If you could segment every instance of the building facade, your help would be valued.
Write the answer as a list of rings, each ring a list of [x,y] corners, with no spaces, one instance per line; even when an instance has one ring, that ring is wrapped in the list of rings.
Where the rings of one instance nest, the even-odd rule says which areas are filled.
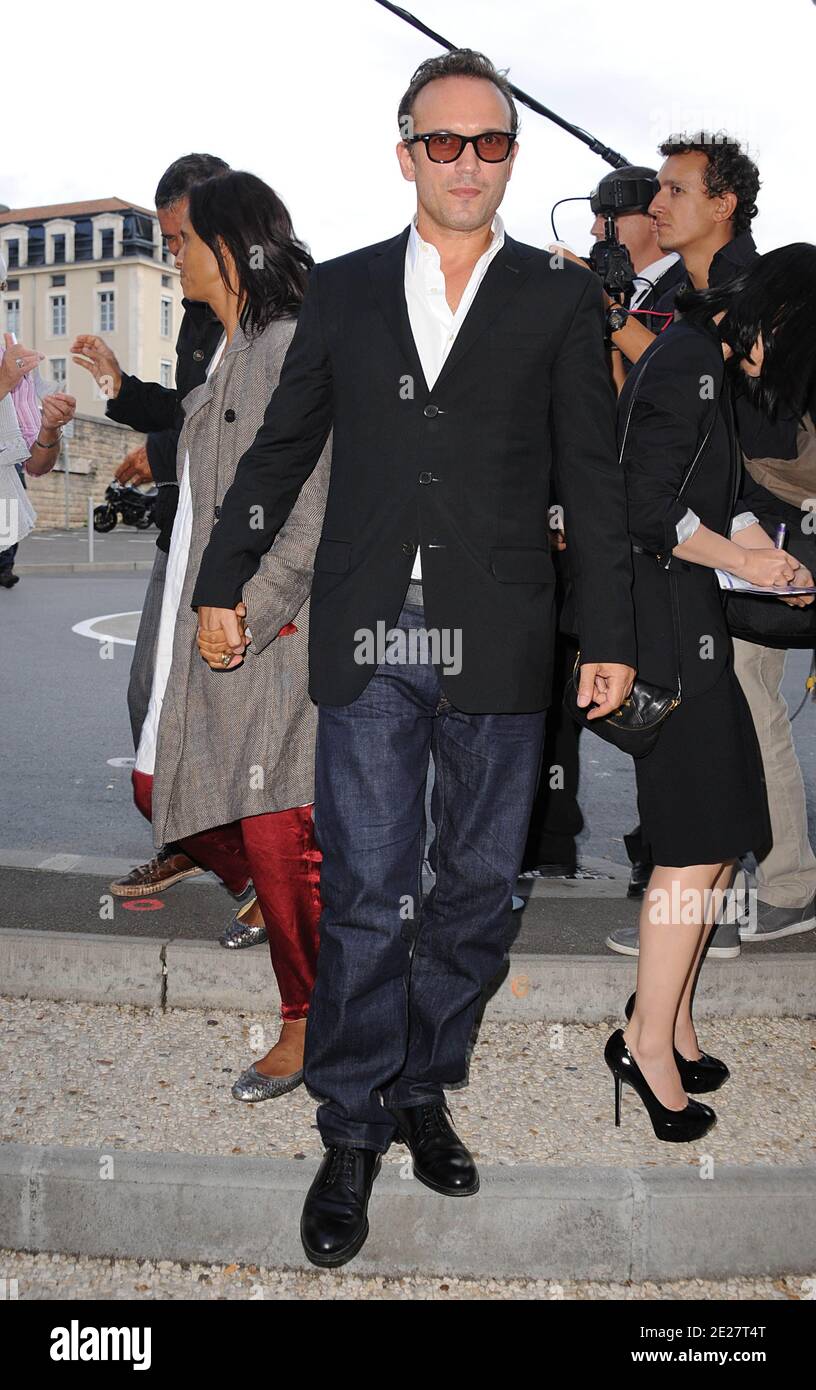
[[[156,212],[116,198],[0,211],[0,247],[8,267],[8,284],[0,296],[0,332],[14,332],[19,342],[45,355],[41,375],[76,397],[78,414],[104,419],[105,399],[88,371],[71,361],[70,345],[78,334],[98,334],[111,346],[124,370],[141,378],[171,386],[174,382],[176,337],[183,310],[179,273],[164,249]]]

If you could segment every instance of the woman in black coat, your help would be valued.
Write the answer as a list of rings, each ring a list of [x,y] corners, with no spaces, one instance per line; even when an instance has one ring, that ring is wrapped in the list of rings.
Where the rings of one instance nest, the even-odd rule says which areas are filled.
[[[632,543],[639,680],[681,692],[680,704],[664,719],[655,748],[635,761],[641,824],[655,866],[641,910],[637,990],[627,1006],[628,1028],[613,1033],[604,1052],[616,1083],[616,1123],[620,1122],[621,1082],[628,1079],[645,1102],[657,1137],[671,1141],[697,1139],[716,1121],[714,1111],[686,1095],[714,1090],[729,1076],[724,1064],[699,1052],[690,1005],[703,950],[739,857],[751,851],[761,855],[771,836],[761,759],[749,707],[733,670],[732,650],[716,567],[763,586],[812,585],[812,576],[770,538],[741,501],[741,460],[734,423],[731,376],[735,370],[750,378],[755,403],[772,413],[781,381],[789,401],[810,399],[816,370],[816,247],[799,245],[768,254],[725,288],[687,294],[677,302],[685,316],[661,334],[629,373],[619,400],[619,442],[626,480]],[[812,604],[811,596],[784,601]]]

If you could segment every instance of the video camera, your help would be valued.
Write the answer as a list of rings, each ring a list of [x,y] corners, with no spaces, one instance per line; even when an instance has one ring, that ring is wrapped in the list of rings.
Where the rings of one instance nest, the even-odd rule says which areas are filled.
[[[604,217],[605,229],[604,238],[597,241],[591,250],[588,260],[590,267],[601,279],[610,298],[620,303],[630,294],[634,284],[635,272],[627,247],[618,240],[616,218],[622,214],[636,212],[645,213],[659,189],[655,171],[646,167],[628,165],[614,170],[604,176],[590,195],[590,206],[593,213]]]

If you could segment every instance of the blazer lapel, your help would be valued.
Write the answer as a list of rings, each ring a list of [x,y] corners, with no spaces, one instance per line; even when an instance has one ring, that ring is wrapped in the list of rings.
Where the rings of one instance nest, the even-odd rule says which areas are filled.
[[[425,378],[411,329],[404,289],[405,257],[410,227],[406,228],[382,249],[369,263],[370,278],[375,295],[390,329],[410,367],[416,383],[420,385],[423,391],[427,391]]]
[[[434,391],[442,386],[480,336],[514,295],[520,290],[530,274],[532,259],[520,253],[519,244],[505,234],[505,242],[490,263],[434,385]]]

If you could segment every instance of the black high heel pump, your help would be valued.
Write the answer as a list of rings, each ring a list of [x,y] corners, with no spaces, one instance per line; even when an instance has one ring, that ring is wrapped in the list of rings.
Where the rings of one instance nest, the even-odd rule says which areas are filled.
[[[703,1052],[699,1059],[686,1059],[674,1047],[674,1058],[680,1075],[683,1088],[688,1094],[696,1094],[712,1092],[720,1088],[730,1076],[729,1068],[720,1060]],[[625,1007],[626,1019],[630,1020],[634,1009],[636,994],[632,993]]]
[[[615,1125],[620,1126],[622,1083],[625,1079],[637,1092],[645,1106],[657,1138],[669,1142],[687,1142],[699,1139],[716,1123],[716,1113],[705,1104],[691,1100],[682,1111],[673,1110],[663,1105],[653,1092],[624,1040],[623,1030],[617,1028],[607,1041],[603,1056],[615,1079]]]

